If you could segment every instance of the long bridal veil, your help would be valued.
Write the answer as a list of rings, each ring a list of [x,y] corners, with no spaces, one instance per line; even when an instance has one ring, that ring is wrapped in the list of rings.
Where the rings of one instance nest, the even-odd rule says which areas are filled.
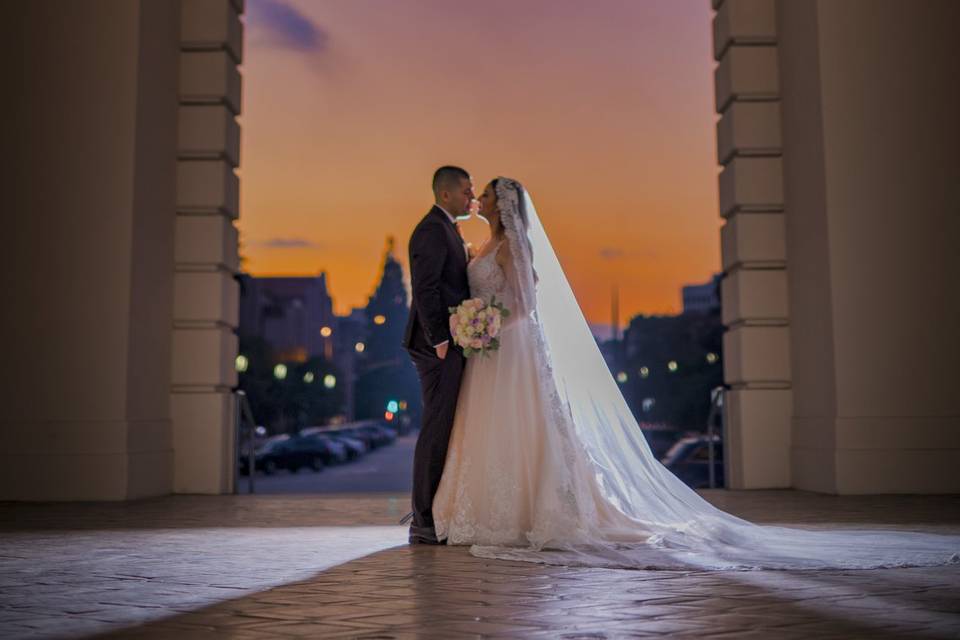
[[[531,338],[537,342],[543,400],[551,405],[552,428],[558,429],[573,446],[566,463],[554,473],[567,477],[560,492],[571,508],[553,509],[566,515],[552,517],[546,531],[533,532],[528,547],[473,546],[470,551],[477,556],[558,564],[634,568],[779,569],[862,568],[935,565],[960,562],[960,537],[879,530],[809,530],[756,525],[715,508],[663,467],[652,453],[601,354],[567,280],[528,192],[514,180],[499,178],[497,187],[498,203],[512,257],[511,277],[521,309],[532,309]]]

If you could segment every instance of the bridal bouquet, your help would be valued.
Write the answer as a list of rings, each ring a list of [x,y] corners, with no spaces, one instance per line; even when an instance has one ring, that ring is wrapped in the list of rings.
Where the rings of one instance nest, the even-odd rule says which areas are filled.
[[[497,301],[494,295],[489,304],[479,297],[466,300],[457,307],[450,307],[450,331],[455,343],[463,348],[466,357],[479,354],[486,356],[489,352],[499,349],[499,334],[503,320],[510,315],[510,311]]]

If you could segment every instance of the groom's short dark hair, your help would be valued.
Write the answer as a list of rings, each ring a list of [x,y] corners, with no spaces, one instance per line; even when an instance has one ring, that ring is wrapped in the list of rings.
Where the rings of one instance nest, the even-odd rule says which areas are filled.
[[[460,179],[465,179],[469,180],[470,176],[465,169],[455,166],[447,165],[439,168],[435,171],[432,182],[432,187],[434,194],[438,196],[445,188],[458,186]]]

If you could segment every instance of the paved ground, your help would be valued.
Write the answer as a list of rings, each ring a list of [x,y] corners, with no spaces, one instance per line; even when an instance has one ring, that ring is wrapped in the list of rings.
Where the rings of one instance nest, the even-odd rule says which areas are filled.
[[[611,638],[642,637],[793,638],[960,638],[960,565],[930,569],[818,572],[683,572],[577,569],[483,560],[470,556],[465,548],[402,545],[404,529],[394,524],[407,506],[406,495],[372,494],[353,496],[181,496],[123,504],[0,504],[0,637],[76,637],[98,633],[106,637],[215,638],[329,637],[334,638]],[[707,493],[712,502],[739,515],[760,521],[815,526],[869,525],[960,534],[960,499],[953,497],[832,497],[790,492],[719,492]]]
[[[259,473],[254,477],[256,493],[265,494],[316,493],[354,493],[387,492],[408,493],[412,487],[412,465],[417,432],[396,439],[394,444],[371,451],[356,461],[328,467],[318,473],[306,469],[293,474],[283,471],[269,476]],[[240,492],[248,492],[247,476],[241,476]]]

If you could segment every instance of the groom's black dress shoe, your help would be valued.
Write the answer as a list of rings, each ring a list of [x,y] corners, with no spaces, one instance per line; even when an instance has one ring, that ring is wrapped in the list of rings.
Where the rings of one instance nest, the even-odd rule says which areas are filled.
[[[436,535],[435,531],[433,527],[420,527],[411,525],[409,531],[409,544],[417,544],[442,545],[446,544],[446,540],[439,540]]]

